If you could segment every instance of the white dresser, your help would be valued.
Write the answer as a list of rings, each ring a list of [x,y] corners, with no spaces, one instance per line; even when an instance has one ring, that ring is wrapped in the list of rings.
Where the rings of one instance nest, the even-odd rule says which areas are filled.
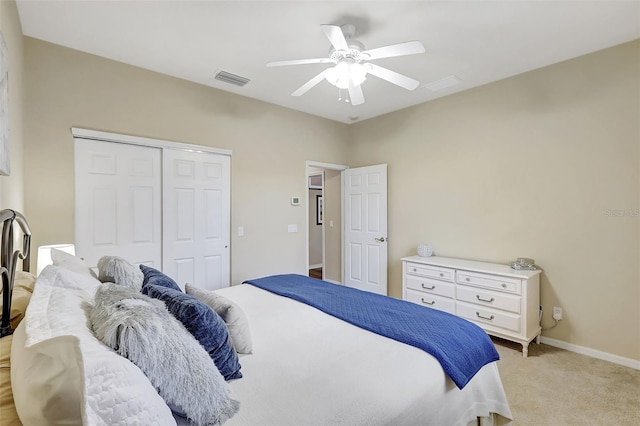
[[[435,256],[429,257],[412,256],[401,259],[403,263],[403,299],[431,308],[448,312],[472,321],[484,329],[489,334],[522,344],[524,357],[528,356],[528,345],[535,338],[538,344],[541,331],[539,316],[539,284],[540,270],[515,270],[506,265]]]

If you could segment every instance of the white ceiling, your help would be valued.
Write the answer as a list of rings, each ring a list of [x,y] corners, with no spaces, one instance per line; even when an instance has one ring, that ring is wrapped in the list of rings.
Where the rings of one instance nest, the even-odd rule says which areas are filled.
[[[346,123],[360,121],[625,42],[640,38],[640,1],[359,1],[260,1],[76,0],[56,1],[17,0],[23,31],[25,35],[299,111]],[[321,23],[339,25],[350,23],[357,25],[356,37],[369,49],[412,40],[420,40],[427,50],[424,54],[376,60],[377,64],[419,80],[422,86],[411,92],[371,76],[362,85],[366,102],[358,107],[339,101],[336,88],[324,80],[300,98],[289,95],[329,65],[318,64],[265,68],[269,61],[326,57],[330,46],[320,27]],[[252,82],[241,88],[212,79],[218,69],[250,78]],[[453,75],[459,77],[463,83],[435,93],[423,86]]]

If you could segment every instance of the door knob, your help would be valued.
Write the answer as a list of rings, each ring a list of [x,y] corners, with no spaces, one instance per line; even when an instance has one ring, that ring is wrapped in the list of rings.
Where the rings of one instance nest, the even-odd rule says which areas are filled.
[[[381,242],[385,242],[385,237],[378,237],[380,238],[375,238],[375,241],[379,242],[383,243]]]

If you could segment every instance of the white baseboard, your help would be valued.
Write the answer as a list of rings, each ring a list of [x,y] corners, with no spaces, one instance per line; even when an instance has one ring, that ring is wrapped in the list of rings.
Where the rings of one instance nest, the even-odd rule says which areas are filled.
[[[314,269],[323,267],[323,264],[317,264],[315,265],[311,265],[310,264],[309,269]]]
[[[340,285],[344,285],[341,282],[333,280],[328,279],[325,279],[323,280],[334,284]]]
[[[572,344],[563,341],[541,336],[541,342],[545,344],[588,356],[632,368],[640,370],[640,361],[633,359],[620,356],[585,347]]]

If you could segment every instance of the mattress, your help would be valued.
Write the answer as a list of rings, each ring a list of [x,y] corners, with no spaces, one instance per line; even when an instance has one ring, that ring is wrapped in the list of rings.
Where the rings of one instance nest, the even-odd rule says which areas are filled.
[[[299,302],[273,294],[250,285],[245,284],[216,291],[239,305],[247,316],[253,340],[253,353],[240,358],[244,378],[230,382],[232,397],[241,402],[240,410],[226,425],[356,425],[360,424],[393,425],[410,424],[433,425],[465,425],[481,417],[490,418],[496,424],[507,424],[512,416],[495,362],[485,365],[462,390],[458,389],[434,357],[421,350],[359,328]],[[179,424],[188,424],[182,419],[178,419]]]

